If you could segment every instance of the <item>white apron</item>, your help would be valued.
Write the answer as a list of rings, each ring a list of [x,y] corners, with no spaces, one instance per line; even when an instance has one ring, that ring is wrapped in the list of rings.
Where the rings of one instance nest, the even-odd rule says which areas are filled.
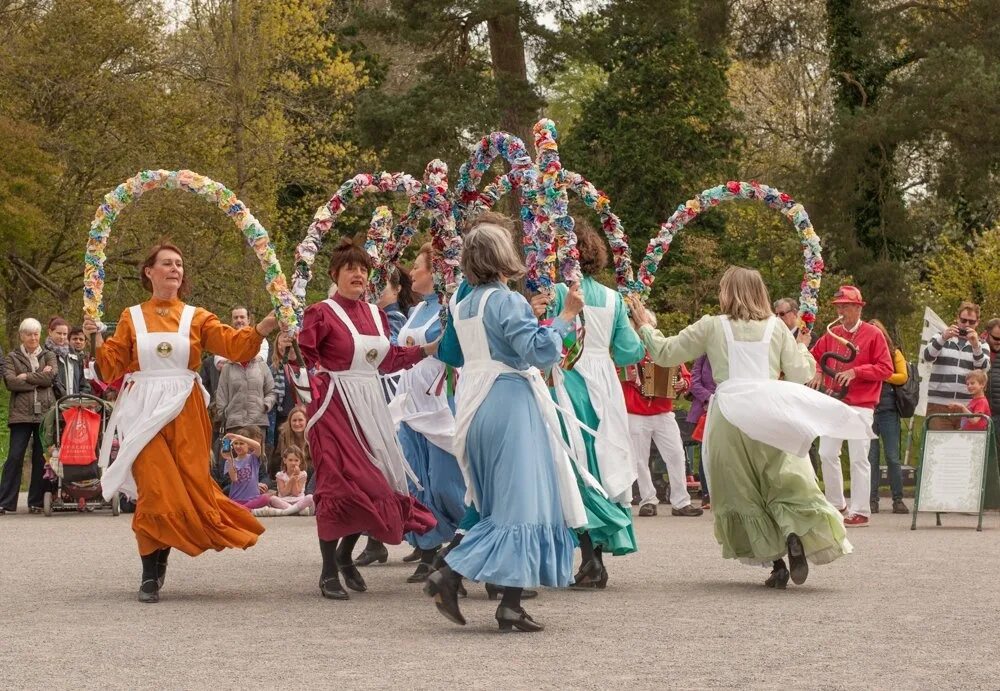
[[[131,469],[136,457],[156,435],[180,413],[191,393],[195,382],[201,388],[205,405],[209,404],[209,395],[202,385],[199,374],[188,368],[190,351],[189,331],[195,311],[195,306],[184,305],[177,333],[148,331],[139,305],[129,308],[136,339],[139,370],[126,375],[103,439],[99,460],[100,467],[104,469],[101,480],[104,499],[109,501],[119,490],[134,500],[138,495]],[[109,465],[112,444],[117,432],[120,444],[115,462]]]
[[[773,315],[769,319],[761,341],[735,341],[728,317],[720,316],[726,339],[729,362],[729,378],[718,385],[714,397],[718,410],[727,420],[750,438],[798,457],[805,457],[816,436],[833,436],[843,439],[870,439],[875,436],[870,423],[844,403],[801,384],[770,378],[769,354],[771,339],[777,320]],[[708,479],[711,485],[711,455],[708,442],[716,406],[712,404],[707,418],[703,451]]]
[[[595,453],[603,487],[612,500],[623,505],[631,504],[633,482],[637,480],[623,390],[610,354],[615,318],[615,293],[605,287],[606,294],[604,307],[584,306],[584,313],[587,331],[583,351],[574,368],[584,381],[593,407],[599,420],[598,433],[594,438]],[[561,369],[553,368],[553,382],[560,407],[574,409],[565,384],[565,376]],[[580,426],[567,424],[571,446],[579,456],[586,458],[586,450]]]
[[[524,377],[529,383],[547,428],[563,515],[568,527],[579,528],[587,526],[587,517],[569,455],[572,451],[563,440],[560,427],[558,409],[551,397],[538,369],[517,370],[492,358],[483,319],[487,300],[498,289],[492,288],[483,292],[479,305],[478,313],[466,318],[459,318],[459,306],[453,297],[451,307],[453,324],[459,337],[464,357],[464,364],[456,398],[454,454],[462,470],[467,486],[466,502],[480,508],[480,499],[476,495],[470,471],[466,446],[469,430],[477,412],[488,396],[496,379],[503,374],[514,374]],[[582,465],[577,457],[573,459],[585,484],[604,494],[603,488],[587,471],[585,456]],[[568,418],[575,420],[570,409]]]
[[[400,373],[395,395],[389,406],[395,425],[404,422],[435,445],[448,453],[452,453],[455,431],[455,418],[448,404],[447,394],[435,392],[445,372],[445,365],[439,359],[428,357]],[[434,323],[433,319],[420,327],[412,327],[415,317],[419,317],[425,303],[421,303],[397,334],[397,343],[407,346],[424,346],[428,344],[427,332]]]
[[[332,371],[317,363],[316,371],[328,373],[330,381],[324,400],[307,424],[307,432],[326,411],[330,405],[334,391],[338,391],[347,412],[353,432],[371,462],[383,475],[390,486],[399,494],[408,494],[407,476],[417,488],[421,488],[417,479],[403,457],[386,404],[377,369],[391,347],[384,330],[377,306],[367,303],[379,333],[375,336],[361,335],[342,307],[330,298],[323,301],[351,333],[355,345],[350,370]]]

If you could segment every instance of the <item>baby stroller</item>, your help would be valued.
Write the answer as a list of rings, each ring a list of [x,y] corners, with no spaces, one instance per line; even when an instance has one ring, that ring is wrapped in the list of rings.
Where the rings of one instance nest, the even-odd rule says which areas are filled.
[[[51,516],[54,511],[89,511],[109,508],[116,517],[120,511],[118,494],[109,503],[103,499],[100,481],[102,472],[98,466],[99,451],[111,412],[111,404],[93,395],[80,393],[61,398],[45,417],[42,426],[42,436],[47,458],[46,472],[56,484],[55,491],[45,491],[43,498],[44,515]]]

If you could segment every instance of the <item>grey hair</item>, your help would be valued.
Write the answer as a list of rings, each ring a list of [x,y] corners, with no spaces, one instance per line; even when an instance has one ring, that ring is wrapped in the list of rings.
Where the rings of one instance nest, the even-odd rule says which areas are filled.
[[[40,322],[36,319],[28,317],[24,319],[20,324],[18,330],[20,334],[31,334],[35,333],[40,334],[42,328]]]
[[[512,244],[510,232],[501,226],[487,222],[476,225],[463,240],[461,267],[467,281],[472,285],[479,285],[499,280],[501,276],[515,280],[524,276],[525,272],[524,264]]]
[[[773,309],[776,313],[783,304],[788,307],[790,311],[798,311],[799,307],[798,302],[793,298],[781,298],[773,302]]]

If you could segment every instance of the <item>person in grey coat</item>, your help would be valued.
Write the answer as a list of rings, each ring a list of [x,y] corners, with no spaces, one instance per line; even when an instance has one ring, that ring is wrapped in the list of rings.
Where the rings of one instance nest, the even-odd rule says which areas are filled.
[[[22,321],[19,327],[20,346],[9,352],[4,360],[4,382],[10,393],[8,424],[10,431],[10,449],[0,477],[0,515],[9,512],[16,512],[24,458],[30,443],[32,450],[32,469],[28,495],[29,512],[42,513],[44,494],[52,485],[44,479],[44,459],[40,431],[40,424],[45,414],[55,403],[53,385],[59,367],[54,352],[44,350],[40,345],[41,325],[37,320],[29,318]]]

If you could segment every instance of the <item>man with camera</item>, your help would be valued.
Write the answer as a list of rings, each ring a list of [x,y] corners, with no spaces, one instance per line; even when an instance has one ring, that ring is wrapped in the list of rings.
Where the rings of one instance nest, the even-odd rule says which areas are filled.
[[[972,399],[965,384],[966,374],[975,369],[989,370],[989,357],[982,347],[977,330],[980,317],[980,306],[971,302],[964,302],[960,305],[957,321],[942,332],[931,339],[922,354],[924,360],[932,364],[928,389],[927,415],[953,412],[950,407],[954,404],[966,404]],[[960,426],[960,418],[934,418],[928,422],[928,430],[957,430]]]

